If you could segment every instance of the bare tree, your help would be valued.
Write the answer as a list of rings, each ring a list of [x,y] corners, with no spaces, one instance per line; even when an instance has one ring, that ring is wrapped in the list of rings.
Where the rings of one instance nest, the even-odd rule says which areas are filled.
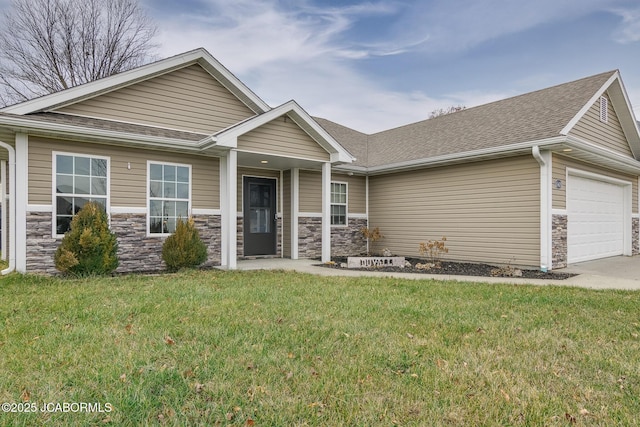
[[[457,106],[451,106],[447,108],[440,108],[433,111],[429,114],[429,119],[461,111],[467,108],[466,107],[466,106],[459,105]]]
[[[150,61],[152,52],[156,47],[153,41],[158,29],[135,0],[14,0],[11,7],[4,15],[4,21],[0,27],[0,102],[6,104],[23,101],[39,96],[55,92],[130,69]]]

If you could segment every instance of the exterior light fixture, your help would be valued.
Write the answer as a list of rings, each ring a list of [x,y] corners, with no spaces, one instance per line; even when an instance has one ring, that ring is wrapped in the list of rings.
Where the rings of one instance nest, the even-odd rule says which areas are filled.
[[[263,164],[268,164],[268,160],[261,160],[260,163]]]

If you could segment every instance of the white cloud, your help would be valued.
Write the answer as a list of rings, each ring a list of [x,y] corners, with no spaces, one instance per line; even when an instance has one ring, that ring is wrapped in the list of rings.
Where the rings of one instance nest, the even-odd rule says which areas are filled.
[[[640,41],[640,9],[619,9],[612,11],[623,19],[621,25],[614,34],[614,39],[618,42],[623,44],[636,42]]]

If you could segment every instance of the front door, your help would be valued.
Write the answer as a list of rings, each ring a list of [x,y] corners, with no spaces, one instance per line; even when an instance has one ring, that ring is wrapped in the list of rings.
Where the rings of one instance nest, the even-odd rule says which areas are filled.
[[[277,230],[276,193],[276,180],[267,178],[243,177],[243,183],[244,251],[244,256],[263,255],[276,255]]]

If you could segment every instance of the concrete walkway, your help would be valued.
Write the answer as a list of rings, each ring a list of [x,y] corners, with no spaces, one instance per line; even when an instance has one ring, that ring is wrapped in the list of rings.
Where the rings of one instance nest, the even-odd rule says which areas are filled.
[[[577,264],[559,271],[578,274],[577,276],[564,280],[551,280],[516,278],[509,278],[422,274],[336,269],[321,267],[319,260],[294,260],[281,258],[269,259],[242,260],[238,262],[238,270],[271,270],[276,269],[289,270],[325,276],[369,277],[393,277],[417,280],[448,280],[466,282],[548,285],[572,286],[596,289],[611,289],[640,290],[640,256],[633,257],[617,257]]]

